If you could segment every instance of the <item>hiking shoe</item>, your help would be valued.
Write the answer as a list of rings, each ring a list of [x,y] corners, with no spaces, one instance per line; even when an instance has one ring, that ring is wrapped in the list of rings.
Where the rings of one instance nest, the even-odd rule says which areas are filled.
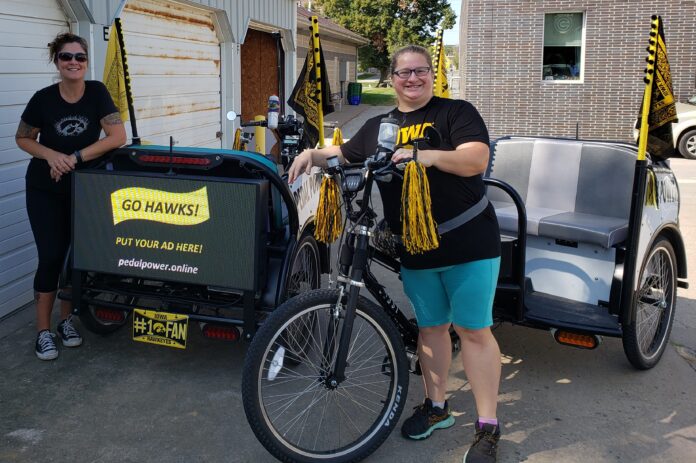
[[[412,416],[404,421],[401,430],[403,436],[410,439],[419,440],[427,438],[437,429],[445,429],[454,425],[455,420],[449,410],[447,402],[445,402],[444,408],[434,407],[430,398],[426,398],[423,404],[415,407],[415,411]]]
[[[497,461],[497,448],[500,435],[500,431],[499,426],[485,423],[481,426],[478,421],[475,424],[475,434],[474,441],[464,457],[463,463],[492,463]]]
[[[57,332],[60,337],[62,341],[63,346],[68,347],[76,347],[82,345],[82,338],[81,336],[74,326],[72,320],[72,315],[69,315],[66,319],[60,322],[57,328]]]
[[[37,335],[35,347],[35,352],[38,358],[42,360],[52,360],[58,357],[58,350],[54,340],[55,335],[54,335],[48,330],[42,330]]]

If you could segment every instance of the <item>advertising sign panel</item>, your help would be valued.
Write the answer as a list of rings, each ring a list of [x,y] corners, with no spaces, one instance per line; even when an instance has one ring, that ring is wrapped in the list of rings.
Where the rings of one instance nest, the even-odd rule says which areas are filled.
[[[147,174],[128,174],[86,170],[74,172],[73,259],[75,269],[161,280],[190,283],[242,290],[257,290],[266,223],[268,186],[267,180],[245,180],[203,179]]]

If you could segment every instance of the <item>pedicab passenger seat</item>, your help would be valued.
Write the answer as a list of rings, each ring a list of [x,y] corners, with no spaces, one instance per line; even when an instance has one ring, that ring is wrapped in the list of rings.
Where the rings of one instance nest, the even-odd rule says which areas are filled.
[[[636,157],[636,149],[629,145],[609,142],[527,137],[505,137],[492,143],[487,176],[505,181],[518,191],[526,206],[528,235],[546,237],[569,242],[582,242],[609,248],[623,242],[627,236],[632,187]],[[517,232],[517,211],[511,199],[499,188],[488,188],[487,194],[495,208],[501,230],[505,233]]]

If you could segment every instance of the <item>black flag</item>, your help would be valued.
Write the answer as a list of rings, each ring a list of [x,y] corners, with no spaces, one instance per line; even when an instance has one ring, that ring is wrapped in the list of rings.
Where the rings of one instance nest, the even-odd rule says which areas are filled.
[[[330,114],[334,109],[330,102],[331,91],[329,86],[328,77],[321,45],[319,45],[321,84],[321,107],[319,103],[319,92],[317,88],[313,41],[310,36],[308,52],[301,72],[293,90],[288,100],[288,105],[304,118],[304,133],[303,138],[308,143],[304,146],[315,147],[319,141],[319,129],[323,115]]]

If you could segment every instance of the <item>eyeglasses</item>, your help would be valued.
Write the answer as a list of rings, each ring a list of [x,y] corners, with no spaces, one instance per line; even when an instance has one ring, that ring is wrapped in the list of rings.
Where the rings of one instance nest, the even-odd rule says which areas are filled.
[[[68,62],[74,59],[78,62],[85,62],[89,59],[86,53],[78,53],[60,52],[57,56],[59,60],[64,62]]]
[[[413,72],[417,77],[422,77],[426,75],[431,71],[431,67],[426,66],[424,67],[420,67],[412,69],[403,69],[395,71],[391,74],[395,75],[401,79],[408,79]]]

